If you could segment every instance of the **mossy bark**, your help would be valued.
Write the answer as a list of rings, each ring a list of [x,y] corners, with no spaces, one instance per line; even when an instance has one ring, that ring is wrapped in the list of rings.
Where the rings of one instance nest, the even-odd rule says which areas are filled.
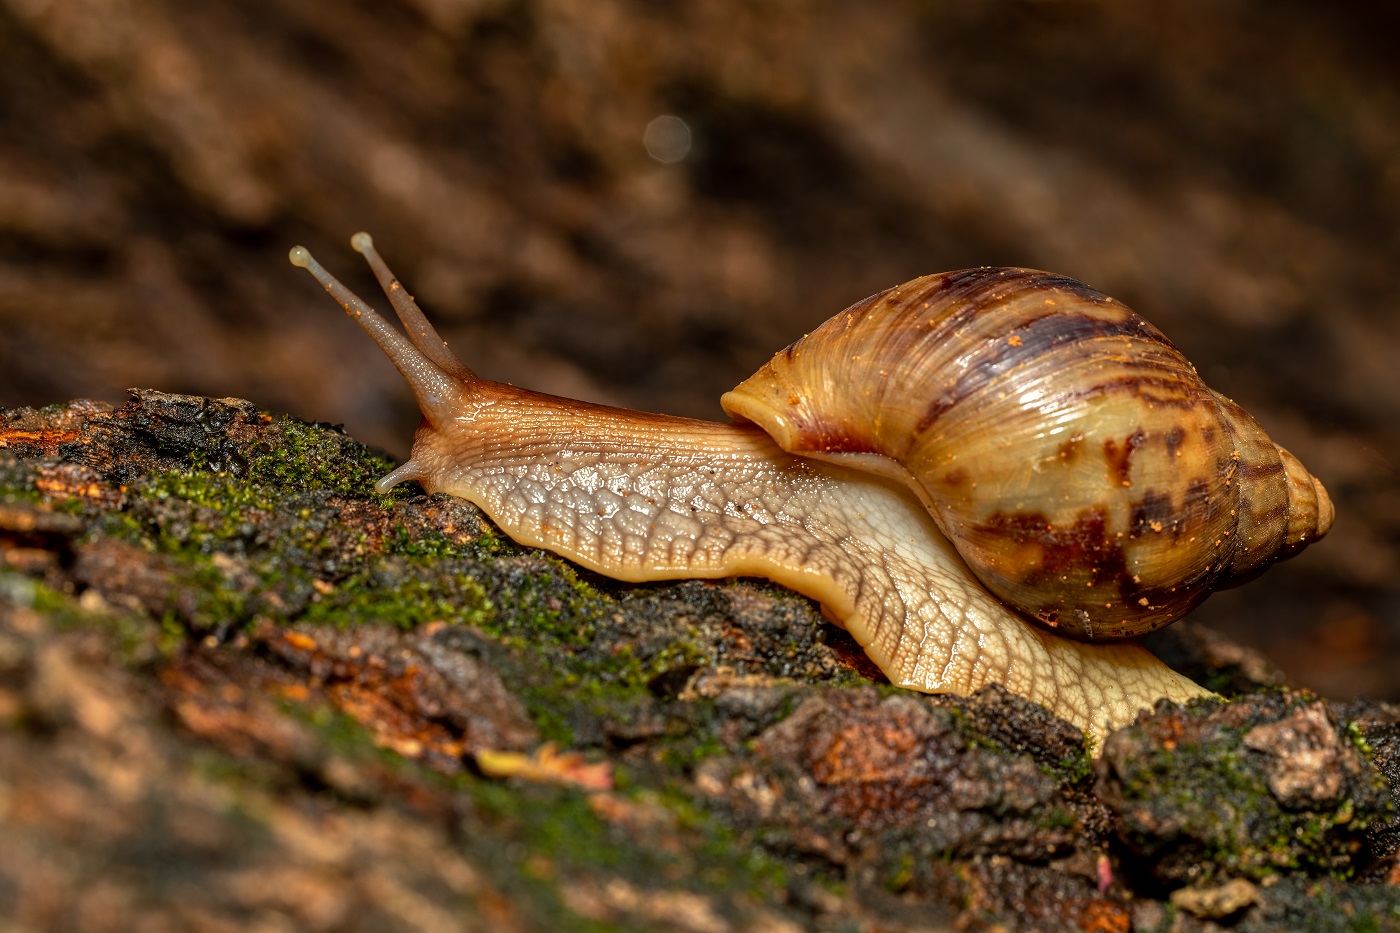
[[[377,496],[370,482],[391,463],[334,428],[261,413],[247,402],[138,392],[119,409],[85,402],[0,412],[0,880],[19,930],[150,923],[245,927],[279,918],[300,928],[684,929],[1193,928],[1225,918],[1242,929],[1270,929],[1303,917],[1323,929],[1348,912],[1400,930],[1400,872],[1392,795],[1400,780],[1400,714],[1385,705],[1339,705],[1278,688],[1184,709],[1165,705],[1109,739],[1095,764],[1076,729],[1001,689],[969,699],[918,696],[881,685],[854,645],[807,601],[768,584],[746,580],[627,586],[508,541],[470,504],[405,488]],[[1188,631],[1169,645],[1194,674],[1257,690],[1239,651]]]

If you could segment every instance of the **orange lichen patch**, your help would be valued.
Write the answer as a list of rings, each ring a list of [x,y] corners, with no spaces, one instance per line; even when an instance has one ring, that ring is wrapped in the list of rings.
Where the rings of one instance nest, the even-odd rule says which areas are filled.
[[[303,684],[287,684],[278,689],[279,695],[286,699],[296,702],[304,703],[310,700],[312,694],[309,688]]]
[[[1153,740],[1160,744],[1163,749],[1167,751],[1175,750],[1185,738],[1187,722],[1180,716],[1154,717],[1145,727]]]
[[[43,534],[74,534],[82,528],[81,524],[75,517],[62,513],[23,505],[0,504],[0,532],[16,535]]]
[[[579,752],[559,752],[554,742],[547,742],[529,754],[505,751],[479,750],[474,754],[474,760],[484,775],[496,778],[514,777],[529,781],[574,786],[585,790],[604,791],[613,787],[612,764],[606,761],[590,763]]]
[[[54,497],[66,497],[97,498],[101,495],[103,490],[100,485],[94,483],[76,486],[60,481],[42,477],[36,480],[35,486],[38,490]]]
[[[406,757],[423,758],[431,755],[444,763],[459,761],[466,750],[460,734],[437,721],[421,707],[420,699],[426,692],[420,682],[421,668],[410,664],[399,676],[392,676],[377,656],[363,651],[348,652],[338,657],[329,656],[315,638],[301,631],[280,631],[276,636],[286,647],[307,656],[303,659],[313,675],[324,669],[333,679],[315,691],[300,683],[282,692],[285,697],[300,694],[308,700],[318,693],[339,710],[367,728],[376,744]]]
[[[0,566],[31,575],[41,575],[58,567],[61,552],[66,552],[69,546],[68,540],[82,530],[82,523],[74,516],[28,505],[0,503]]]
[[[479,746],[500,749],[528,747],[539,739],[515,699],[506,693],[495,676],[469,659],[454,660],[447,677],[426,658],[422,633],[405,634],[385,628],[365,627],[351,633],[327,630],[284,630],[265,620],[237,640],[243,650],[212,644],[181,654],[160,676],[182,723],[199,736],[235,754],[267,754],[293,761],[317,740],[295,714],[291,716],[269,698],[283,699],[311,709],[332,709],[361,725],[374,744],[448,774],[462,771],[466,755]],[[284,737],[288,728],[296,731],[296,741]]]
[[[299,750],[307,747],[309,738],[304,727],[284,715],[278,714],[265,703],[250,699],[245,690],[229,691],[231,683],[224,679],[225,674],[192,657],[165,669],[161,674],[161,682],[175,697],[171,707],[180,723],[192,733],[232,754],[246,756],[266,754],[285,759],[294,758]]]
[[[38,468],[34,481],[35,488],[48,497],[59,500],[80,499],[93,504],[118,509],[124,504],[127,490],[125,486],[108,484],[98,472],[77,464],[64,463]]]
[[[39,576],[58,565],[58,556],[55,552],[40,548],[17,547],[0,538],[0,565],[10,570],[30,575]]]
[[[1077,918],[1077,928],[1088,933],[1127,933],[1132,928],[1131,915],[1124,906],[1107,900],[1093,900],[1084,905]]]
[[[1030,873],[1007,856],[994,855],[965,867],[958,875],[963,886],[965,917],[981,913],[991,916],[1015,916],[1029,929],[1079,930],[1088,933],[1126,933],[1133,928],[1131,911],[1126,905],[1097,894],[1079,878],[1068,875]]]
[[[335,684],[327,688],[326,695],[338,709],[366,727],[376,744],[407,757],[441,756],[448,760],[460,760],[465,751],[465,744],[461,735],[425,716],[416,701],[418,669],[410,667],[401,677],[391,679],[365,675],[364,670],[356,679]]]
[[[310,636],[300,632],[292,631],[282,632],[281,638],[284,642],[293,647],[303,651],[313,652],[319,649],[317,642]]]
[[[831,704],[816,700],[805,703],[779,727],[770,730],[759,739],[755,749],[764,759],[793,762],[804,779],[811,805],[823,813],[837,814],[863,829],[876,829],[913,819],[917,813],[946,811],[952,804],[954,750],[959,741],[950,734],[946,720],[918,704],[895,700],[881,703],[873,694],[843,698]]]
[[[32,430],[0,428],[0,448],[15,447],[25,447],[46,455],[55,453],[60,445],[79,438],[79,432],[75,430]]]
[[[928,806],[945,806],[950,792],[949,775],[939,768],[924,767],[928,757],[938,755],[930,750],[941,743],[923,727],[928,724],[901,720],[896,717],[885,723],[867,719],[845,723],[842,727],[814,737],[808,746],[807,770],[831,810],[861,826],[873,828],[908,819]]]
[[[927,737],[912,727],[910,723],[893,720],[888,724],[854,721],[846,724],[829,735],[822,755],[811,762],[810,772],[818,783],[824,785],[863,783],[893,780],[908,767],[908,759],[920,751]]]

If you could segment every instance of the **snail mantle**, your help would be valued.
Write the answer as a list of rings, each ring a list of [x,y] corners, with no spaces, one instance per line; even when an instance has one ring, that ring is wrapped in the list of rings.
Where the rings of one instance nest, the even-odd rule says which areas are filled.
[[[979,268],[922,277],[860,301],[786,348],[720,401],[734,422],[725,424],[593,405],[480,379],[452,353],[376,252],[368,234],[359,233],[351,245],[366,257],[408,334],[407,339],[297,246],[289,259],[308,270],[380,346],[409,383],[423,413],[409,460],[375,484],[381,492],[407,480],[471,501],[521,544],[544,548],[602,574],[625,581],[756,576],[771,579],[817,600],[896,684],[915,690],[969,695],[994,682],[1025,696],[1099,737],[1163,697],[1178,701],[1209,695],[1131,639],[1180,618],[1214,589],[1240,582],[1326,534],[1333,508],[1322,486],[1241,408],[1208,388],[1171,341],[1126,306],[1071,278],[1025,269]]]

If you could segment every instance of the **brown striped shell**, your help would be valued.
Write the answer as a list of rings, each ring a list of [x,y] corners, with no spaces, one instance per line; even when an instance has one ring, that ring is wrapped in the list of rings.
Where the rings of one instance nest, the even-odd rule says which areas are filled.
[[[1024,269],[980,268],[919,278],[855,304],[782,352],[721,400],[730,416],[759,424],[788,452],[866,468],[896,478],[912,487],[978,578],[1003,601],[1062,633],[1099,640],[1139,635],[1175,621],[1216,588],[1237,583],[1326,534],[1334,513],[1326,492],[1292,455],[1275,445],[1248,412],[1208,388],[1178,349],[1153,326],[1124,305],[1071,278]]]

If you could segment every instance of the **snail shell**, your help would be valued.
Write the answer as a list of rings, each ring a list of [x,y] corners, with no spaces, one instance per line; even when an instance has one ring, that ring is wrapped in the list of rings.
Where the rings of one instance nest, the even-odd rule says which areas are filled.
[[[860,301],[782,351],[720,401],[730,416],[755,422],[789,452],[891,475],[912,488],[980,581],[1005,602],[1056,631],[1089,640],[1134,637],[1175,621],[1217,588],[1243,581],[1327,533],[1334,507],[1322,486],[1241,407],[1208,388],[1178,349],[1154,326],[1114,299],[1068,277],[1024,269],[980,268],[922,277]]]

